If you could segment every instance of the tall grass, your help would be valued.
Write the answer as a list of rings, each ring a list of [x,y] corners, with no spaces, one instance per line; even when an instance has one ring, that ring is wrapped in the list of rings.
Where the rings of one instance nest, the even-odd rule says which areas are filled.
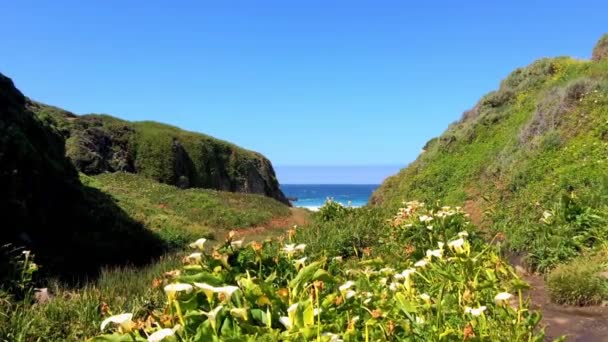
[[[48,289],[53,298],[47,303],[36,303],[31,295],[22,300],[16,300],[7,293],[0,295],[0,341],[82,341],[98,332],[104,314],[117,313],[128,311],[142,316],[164,306],[165,297],[162,291],[153,287],[154,279],[161,278],[164,272],[174,269],[181,263],[177,255],[166,255],[156,262],[143,268],[125,267],[104,269],[98,279],[86,283],[80,287],[70,286],[52,280],[47,283]]]

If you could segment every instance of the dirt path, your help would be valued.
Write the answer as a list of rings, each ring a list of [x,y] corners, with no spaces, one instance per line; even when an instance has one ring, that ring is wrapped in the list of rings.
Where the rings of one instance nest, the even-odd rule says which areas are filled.
[[[551,302],[545,282],[541,275],[532,274],[525,271],[521,257],[513,256],[509,258],[511,264],[517,269],[520,276],[530,284],[531,288],[527,293],[531,302],[531,308],[541,312],[543,316],[541,324],[545,328],[546,336],[546,341],[552,341],[561,336],[566,336],[566,341],[592,341],[608,341],[608,306],[601,306],[579,307],[559,305]],[[482,210],[483,205],[480,200],[474,201],[469,200],[464,204],[464,209],[469,215],[472,222],[482,229],[488,225]]]
[[[521,266],[521,258],[517,257],[513,257],[509,260],[516,267],[522,278],[530,284],[531,288],[526,294],[529,295],[532,309],[540,311],[543,315],[543,319],[541,323],[545,328],[546,336],[546,341],[552,341],[557,338],[564,335],[566,336],[566,341],[608,341],[608,307],[603,306],[575,307],[555,304],[551,302],[545,282],[542,276],[525,272]]]
[[[309,211],[299,208],[290,208],[291,212],[290,216],[275,218],[264,224],[252,227],[235,229],[235,237],[238,239],[243,239],[247,242],[253,240],[259,240],[280,235],[290,228],[297,224],[298,226],[305,225],[308,221]]]

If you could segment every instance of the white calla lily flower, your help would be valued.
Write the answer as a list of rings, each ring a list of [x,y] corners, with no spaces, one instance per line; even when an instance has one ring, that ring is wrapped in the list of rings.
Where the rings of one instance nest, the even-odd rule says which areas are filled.
[[[124,314],[114,315],[109,317],[102,321],[101,326],[101,331],[104,331],[106,327],[110,324],[117,325],[121,329],[125,331],[129,331],[133,323],[132,321],[133,313],[122,313]]]
[[[351,287],[356,284],[352,281],[350,280],[348,281],[339,287],[339,289],[342,293],[343,292],[351,288]]]
[[[198,250],[202,250],[204,249],[204,245],[207,240],[208,239],[202,238],[199,239],[189,245],[190,247],[200,249]]]
[[[512,294],[505,292],[501,292],[495,296],[495,302],[498,304],[502,304],[506,302],[511,298],[512,298]]]
[[[193,290],[193,286],[189,284],[181,283],[172,283],[174,284],[169,284],[164,287],[164,290],[167,295],[175,295],[176,293],[183,292],[189,293]]]

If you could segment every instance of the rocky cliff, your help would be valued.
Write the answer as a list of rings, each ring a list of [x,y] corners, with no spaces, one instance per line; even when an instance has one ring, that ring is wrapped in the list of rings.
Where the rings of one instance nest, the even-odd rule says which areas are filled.
[[[92,114],[79,116],[59,108],[28,100],[27,107],[41,119],[57,129],[66,139],[66,154],[78,171],[91,175],[109,172],[121,171],[140,174],[164,183],[175,185],[184,188],[195,187],[237,192],[263,194],[289,205],[289,202],[281,191],[272,164],[264,156],[203,134],[185,131],[175,127],[155,122],[129,122],[107,115]]]

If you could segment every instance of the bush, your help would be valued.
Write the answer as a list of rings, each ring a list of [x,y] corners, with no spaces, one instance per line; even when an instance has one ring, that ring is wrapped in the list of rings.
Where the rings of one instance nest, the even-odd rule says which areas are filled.
[[[564,122],[565,116],[573,110],[576,104],[592,91],[598,88],[599,81],[584,77],[573,81],[563,86],[553,88],[537,103],[536,110],[528,123],[522,129],[519,136],[520,143],[524,144],[530,142],[534,138],[555,130]]]
[[[604,298],[608,297],[608,280],[597,274],[607,265],[602,263],[598,258],[580,257],[567,264],[560,265],[550,272],[547,278],[547,284],[551,301],[559,304],[582,305],[591,305],[601,303]]]
[[[305,228],[297,230],[297,239],[308,245],[311,253],[346,257],[362,254],[366,248],[378,243],[379,237],[385,223],[383,212],[378,208],[354,208],[344,207],[335,202],[329,201],[317,213],[313,214],[310,224]]]

